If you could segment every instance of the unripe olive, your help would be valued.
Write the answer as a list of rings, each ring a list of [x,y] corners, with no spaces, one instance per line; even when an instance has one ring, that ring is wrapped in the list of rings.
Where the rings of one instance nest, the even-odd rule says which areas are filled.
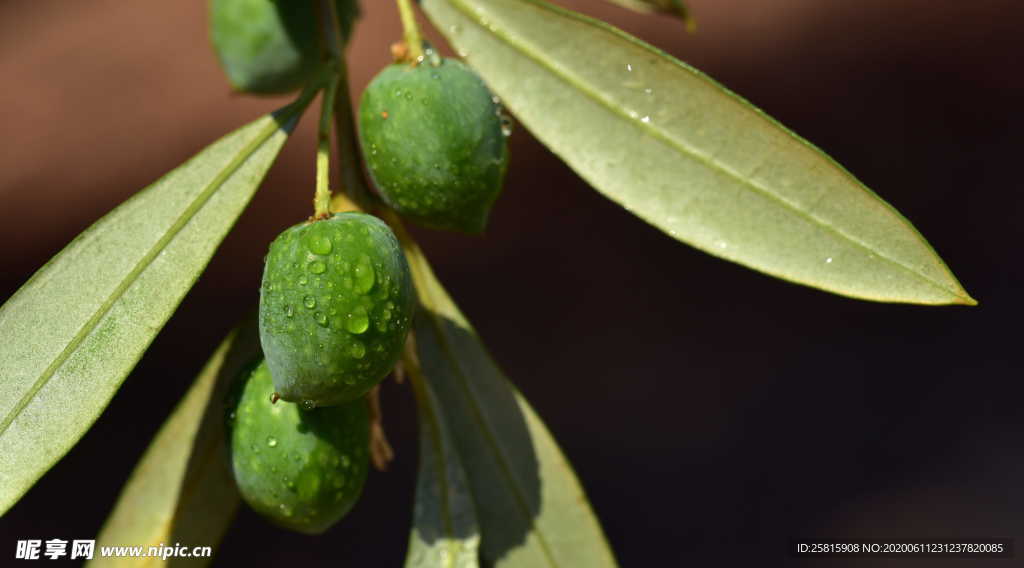
[[[266,260],[261,289],[259,316],[260,341],[277,391],[284,400],[302,403],[307,408],[343,403],[362,396],[388,374],[401,354],[414,309],[414,299],[408,265],[394,233],[379,218],[361,213],[349,212],[334,215],[324,220],[300,223],[282,232],[272,243]]]
[[[322,58],[319,36],[317,2],[310,0],[211,0],[209,5],[210,15],[210,37],[220,62],[233,88],[237,91],[258,94],[277,94],[290,92],[300,88],[310,79]],[[358,0],[335,0],[342,35],[346,40],[359,13]]]
[[[484,231],[491,207],[501,190],[508,161],[506,136],[503,131],[499,105],[479,76],[467,66],[454,59],[439,59],[432,63],[429,59],[417,65],[397,64],[388,66],[374,78],[363,93],[359,109],[360,141],[369,171],[383,199],[404,216],[424,226],[475,233]]]
[[[317,534],[324,531],[343,517],[359,499],[367,475],[369,459],[369,411],[365,398],[340,406],[308,410],[284,401],[270,402],[274,388],[267,366],[262,362],[243,373],[228,402],[228,425],[230,462],[240,494],[249,506],[277,525],[304,533]]]

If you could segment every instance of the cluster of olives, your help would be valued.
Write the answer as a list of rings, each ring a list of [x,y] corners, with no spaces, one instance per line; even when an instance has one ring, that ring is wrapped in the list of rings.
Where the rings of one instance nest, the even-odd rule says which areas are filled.
[[[309,533],[321,533],[345,515],[358,499],[368,471],[370,427],[367,394],[392,370],[402,352],[415,307],[409,267],[394,232],[377,217],[356,211],[317,216],[285,230],[269,245],[260,292],[259,327],[263,356],[242,374],[228,400],[228,428],[231,466],[241,495],[252,508],[282,527]],[[480,78],[460,61],[433,56],[387,66],[366,88],[359,107],[359,141],[381,200],[405,217],[427,227],[481,233],[503,183],[508,157],[498,104]],[[317,43],[315,3],[278,0],[211,0],[211,39],[233,88],[242,92],[264,94],[294,91],[313,79],[322,61]],[[335,0],[341,30],[346,39],[359,12],[355,0]]]

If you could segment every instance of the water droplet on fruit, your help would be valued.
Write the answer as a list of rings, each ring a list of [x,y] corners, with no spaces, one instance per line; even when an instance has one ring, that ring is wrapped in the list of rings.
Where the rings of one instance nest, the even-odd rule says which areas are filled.
[[[308,277],[304,274],[299,277],[298,282],[299,285],[304,286],[308,283]]]
[[[316,274],[322,274],[326,269],[326,265],[322,261],[316,260],[308,263],[308,269],[311,273]]]
[[[353,341],[350,347],[350,352],[353,357],[357,359],[362,359],[365,355],[365,346],[361,342],[357,341]]]
[[[267,445],[272,448],[276,447],[278,443],[278,441],[275,437],[271,436],[270,435],[267,439]]]
[[[326,315],[319,311],[314,313],[314,319],[319,326],[323,327],[327,327],[327,319]]]
[[[306,295],[303,300],[303,304],[306,308],[311,309],[315,307],[317,302],[315,298],[310,295]]]
[[[332,244],[328,236],[324,235],[313,235],[308,241],[307,246],[312,253],[319,255],[326,255],[330,253],[332,249]]]
[[[359,334],[364,333],[367,329],[369,325],[369,320],[367,312],[362,306],[358,306],[349,314],[346,323],[346,328],[350,333]]]
[[[287,517],[291,517],[293,513],[291,509],[286,505],[282,503],[278,506],[284,516]]]
[[[284,314],[285,312],[286,317],[290,318],[294,316],[293,315],[294,311],[292,306],[290,305],[286,305],[284,309]]]
[[[368,257],[364,255],[359,260],[354,270],[354,283],[356,292],[362,294],[369,292],[373,287],[375,280],[375,274]]]
[[[302,409],[307,410],[313,410],[316,405],[314,401],[310,399],[306,399],[301,402]],[[298,462],[300,458],[296,456]]]

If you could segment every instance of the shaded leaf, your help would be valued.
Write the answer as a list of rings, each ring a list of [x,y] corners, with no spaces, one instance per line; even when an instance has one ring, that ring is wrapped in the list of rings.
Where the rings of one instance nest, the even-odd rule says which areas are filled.
[[[216,249],[250,199],[313,93],[308,93],[298,103],[257,120],[218,141],[125,202],[88,228],[36,273],[0,309],[0,420],[0,514],[10,508],[31,485],[70,449],[98,417],[125,378],[199,276]]]
[[[707,252],[787,280],[862,299],[929,304],[974,303],[930,246],[904,218],[823,153],[700,72],[611,26],[536,0],[423,0],[422,6],[441,31],[468,60],[524,126],[597,190],[668,234]]]
[[[682,0],[608,0],[608,1],[638,12],[647,13],[659,12],[674,15],[683,21],[688,31],[693,32],[696,28],[696,22],[692,17],[689,10]]]
[[[543,423],[496,366],[471,327],[437,281],[418,247],[407,243],[406,252],[423,309],[414,329],[423,375],[437,397],[467,476],[481,530],[481,561],[484,566],[519,567],[610,567],[617,566],[596,518],[573,471]]]
[[[410,544],[405,564],[406,568],[474,568],[478,566],[479,531],[473,503],[462,464],[454,445],[444,412],[430,386],[424,380],[415,362],[407,359],[418,407],[420,430],[420,445],[419,468]]]
[[[224,395],[242,368],[260,354],[255,318],[228,335],[207,363],[184,398],[161,428],[133,472],[98,537],[96,546],[155,546],[181,543],[191,546],[209,546],[215,549],[232,520],[240,500],[226,456],[224,425]],[[165,561],[153,558],[105,557],[96,555],[88,566],[147,566],[153,564],[176,566],[204,566],[211,558],[170,558]]]

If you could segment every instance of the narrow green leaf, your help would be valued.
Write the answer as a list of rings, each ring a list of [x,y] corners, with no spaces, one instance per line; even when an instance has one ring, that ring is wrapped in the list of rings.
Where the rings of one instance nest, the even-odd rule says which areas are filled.
[[[641,13],[652,13],[659,12],[674,15],[683,21],[688,31],[693,32],[696,30],[696,22],[692,17],[689,10],[682,0],[607,0],[610,2]]]
[[[707,252],[787,280],[862,299],[928,304],[975,303],[911,224],[826,155],[702,73],[615,28],[537,0],[424,0],[422,5],[435,24],[476,69],[522,124],[596,189],[640,217],[678,239]]]
[[[162,427],[131,475],[97,539],[97,546],[153,546],[182,544],[216,547],[231,522],[240,501],[226,457],[224,429],[224,394],[237,374],[261,352],[254,318],[229,334],[211,357],[184,398]],[[153,558],[103,557],[97,555],[88,565],[96,567],[117,566],[146,566],[156,562]],[[175,558],[165,561],[170,566],[202,566],[210,563],[207,557]]]
[[[478,568],[479,531],[473,503],[461,460],[455,448],[444,412],[430,386],[424,381],[418,368],[411,368],[410,372],[417,400],[420,428],[420,444],[419,469],[413,520],[413,528],[405,564],[406,568]],[[409,362],[410,368],[416,364]]]
[[[515,567],[577,567],[600,568],[617,566],[596,518],[573,471],[541,420],[496,366],[471,327],[437,281],[418,247],[408,246],[407,253],[423,310],[415,327],[417,350],[426,380],[436,395],[467,475],[481,529],[481,561],[486,566]]]
[[[0,515],[10,508],[30,486],[70,449],[98,417],[125,378],[199,276],[219,244],[250,199],[314,92],[300,101],[276,114],[265,116],[219,140],[130,199],[91,226],[37,272],[0,309],[0,430]]]

